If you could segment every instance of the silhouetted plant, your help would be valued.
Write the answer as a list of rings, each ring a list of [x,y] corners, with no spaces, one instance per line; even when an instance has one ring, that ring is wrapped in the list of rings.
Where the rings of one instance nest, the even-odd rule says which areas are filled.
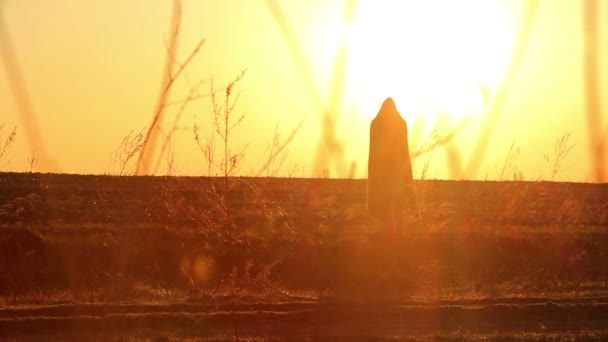
[[[208,166],[209,175],[215,174],[212,169],[216,169],[219,174],[224,178],[225,189],[229,189],[229,178],[235,174],[244,155],[247,145],[235,151],[231,146],[231,136],[233,132],[244,120],[245,114],[236,114],[235,109],[239,99],[239,94],[234,96],[233,91],[238,82],[245,76],[246,70],[244,70],[222,90],[224,95],[223,101],[218,99],[218,89],[215,88],[213,80],[211,82],[211,95],[212,111],[213,133],[204,142],[199,133],[199,127],[197,123],[194,124],[194,138],[206,161]],[[219,164],[216,160],[215,151],[215,143],[217,137],[222,145],[222,158]]]
[[[513,141],[510,147],[506,157],[498,181],[504,181],[512,178],[516,180],[518,176],[517,165],[518,158],[520,154],[520,148],[515,146],[515,141]]]
[[[570,137],[570,133],[564,133],[561,137],[557,139],[554,145],[553,153],[548,153],[543,156],[548,165],[551,171],[551,175],[550,180],[553,181],[558,173],[563,170],[563,163],[569,153],[575,145],[569,142]]]
[[[197,55],[206,39],[200,39],[182,64],[177,61],[177,47],[180,34],[182,18],[182,2],[179,0],[173,0],[173,12],[171,24],[171,36],[167,46],[167,59],[165,65],[165,72],[156,108],[150,125],[145,134],[142,147],[139,151],[135,173],[140,174],[145,174],[156,170],[162,158],[157,158],[154,170],[150,168],[155,157],[157,143],[161,134],[164,134],[165,141],[162,147],[161,156],[164,154],[168,145],[168,140],[175,131],[178,120],[186,106],[195,98],[202,97],[196,93],[198,88],[202,82],[196,86],[191,88],[190,93],[187,99],[177,102],[182,103],[182,107],[176,116],[174,123],[169,133],[165,133],[162,129],[162,123],[164,118],[166,107],[172,104],[169,100],[169,96],[176,82],[193,59]]]
[[[112,171],[119,175],[125,175],[126,170],[129,163],[133,158],[141,152],[144,147],[146,142],[145,133],[145,128],[136,133],[132,130],[125,136],[123,138],[115,151],[112,155]]]
[[[422,155],[430,152],[446,144],[452,140],[457,134],[461,132],[464,127],[470,122],[471,118],[472,117],[468,117],[460,123],[450,132],[448,134],[442,135],[437,133],[437,127],[431,135],[428,142],[419,147],[416,151],[410,153],[411,158],[414,159]]]
[[[215,162],[215,145],[214,140],[212,134],[206,137],[204,141],[199,132],[200,128],[195,117],[193,128],[194,138],[199,148],[200,149],[207,164],[207,176],[214,176],[214,168],[219,169],[219,166]]]
[[[305,121],[303,118],[297,126],[293,129],[288,137],[283,141],[281,141],[281,136],[278,125],[274,128],[272,141],[269,145],[268,152],[268,157],[265,162],[255,175],[255,176],[259,176],[263,174],[267,177],[272,176],[276,176],[282,168],[288,154],[286,148],[293,140],[302,127]],[[293,171],[293,168],[288,174]]]
[[[230,137],[234,129],[240,125],[245,117],[244,113],[235,117],[235,109],[241,94],[236,94],[236,97],[231,97],[233,94],[233,88],[244,76],[247,70],[243,70],[239,75],[224,88],[224,99],[222,104],[220,104],[217,95],[217,90],[214,86],[213,79],[211,82],[211,97],[213,112],[213,123],[215,132],[219,137],[223,145],[223,158],[221,166],[221,170],[225,183],[227,189],[228,187],[228,177],[233,175],[237,169],[247,147],[246,145],[236,152],[230,149]]]
[[[27,159],[28,169],[29,167],[29,173],[32,173],[37,166],[39,161],[38,155],[37,151],[34,150]]]

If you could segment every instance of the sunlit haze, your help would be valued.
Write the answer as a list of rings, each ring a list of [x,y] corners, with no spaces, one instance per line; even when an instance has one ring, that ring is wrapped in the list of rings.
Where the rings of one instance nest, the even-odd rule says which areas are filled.
[[[352,22],[343,21],[344,1],[277,1],[309,68],[311,80],[307,81],[269,2],[237,0],[215,1],[185,0],[182,5],[183,14],[176,62],[184,62],[200,38],[207,39],[178,80],[170,95],[171,102],[187,98],[190,87],[202,80],[201,94],[209,92],[212,78],[218,88],[247,70],[233,91],[241,95],[234,112],[245,115],[242,124],[235,128],[231,142],[233,151],[247,146],[237,175],[255,175],[270,153],[275,127],[284,141],[303,118],[304,123],[287,148],[287,156],[276,176],[321,177],[318,166],[324,129],[324,113],[336,103],[336,139],[347,165],[354,165],[351,176],[365,179],[369,141],[369,125],[386,97],[393,97],[410,130],[410,151],[418,151],[434,134],[445,135],[457,130],[451,142],[413,160],[414,178],[420,178],[426,161],[425,178],[513,179],[512,175],[504,176],[505,167],[526,180],[551,179],[552,169],[544,156],[553,157],[555,141],[567,133],[573,146],[555,179],[567,181],[593,181],[584,84],[584,25],[581,1],[560,0],[540,2],[533,19],[528,43],[507,93],[504,88],[529,5],[528,0],[414,1],[359,1]],[[86,1],[74,0],[34,1],[0,0],[0,14],[14,50],[36,118],[45,155],[37,171],[94,174],[114,173],[112,157],[124,136],[149,127],[157,105],[167,53],[173,2],[168,0],[138,1]],[[176,124],[174,174],[207,175],[204,157],[193,136],[195,124],[205,138],[214,134],[210,97],[190,101]],[[33,147],[27,137],[28,130],[15,97],[4,59],[0,59],[0,110],[1,140],[17,127],[16,141],[10,157],[0,160],[0,171],[26,171]],[[608,137],[608,9],[602,1],[599,12],[598,74],[601,102],[600,132]],[[504,103],[480,163],[473,172],[468,169],[494,100],[504,95]],[[336,60],[346,69],[342,98],[331,98],[335,80]],[[168,132],[181,105],[169,105],[161,129]],[[330,177],[348,177],[331,158],[322,167]],[[448,167],[449,154],[455,150],[464,167],[459,173]],[[335,59],[341,40],[346,41],[345,60]],[[514,160],[508,160],[512,144],[521,151]],[[167,167],[163,161],[157,174],[165,174]]]

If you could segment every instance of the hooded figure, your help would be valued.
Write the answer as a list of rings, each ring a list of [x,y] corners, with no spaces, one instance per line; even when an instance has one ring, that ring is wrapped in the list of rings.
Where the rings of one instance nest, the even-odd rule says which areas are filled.
[[[409,152],[407,126],[405,121],[398,111],[392,98],[388,97],[383,103],[376,117],[372,120],[370,130],[370,142],[368,166],[368,210],[371,215],[383,221],[384,228],[389,233],[394,233],[402,229],[402,209],[404,202],[406,185],[413,182],[411,163]]]

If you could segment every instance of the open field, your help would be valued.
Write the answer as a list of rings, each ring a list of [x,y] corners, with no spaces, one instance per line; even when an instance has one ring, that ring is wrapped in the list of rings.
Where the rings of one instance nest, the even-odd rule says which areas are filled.
[[[603,340],[608,338],[608,184],[532,182],[417,181],[416,185],[423,225],[413,223],[417,213],[411,209],[405,213],[411,222],[401,238],[390,242],[398,247],[393,263],[377,223],[366,214],[366,180],[243,178],[212,178],[95,176],[1,173],[0,184],[0,337],[38,338],[52,334],[58,339],[235,339],[341,339],[375,338],[425,340],[515,339],[544,340],[582,339]]]

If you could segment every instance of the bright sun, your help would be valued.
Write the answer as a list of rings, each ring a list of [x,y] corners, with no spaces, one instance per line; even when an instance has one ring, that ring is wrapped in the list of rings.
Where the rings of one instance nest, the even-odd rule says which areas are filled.
[[[484,89],[494,89],[501,78],[510,51],[510,28],[507,22],[505,8],[497,6],[497,2],[484,0],[454,1],[380,1],[362,0],[356,20],[346,31],[350,54],[349,78],[362,119],[369,120],[375,115],[385,97],[392,96],[401,112],[408,120],[420,115],[436,115],[441,112],[446,113],[456,122],[481,110],[485,102]]]

